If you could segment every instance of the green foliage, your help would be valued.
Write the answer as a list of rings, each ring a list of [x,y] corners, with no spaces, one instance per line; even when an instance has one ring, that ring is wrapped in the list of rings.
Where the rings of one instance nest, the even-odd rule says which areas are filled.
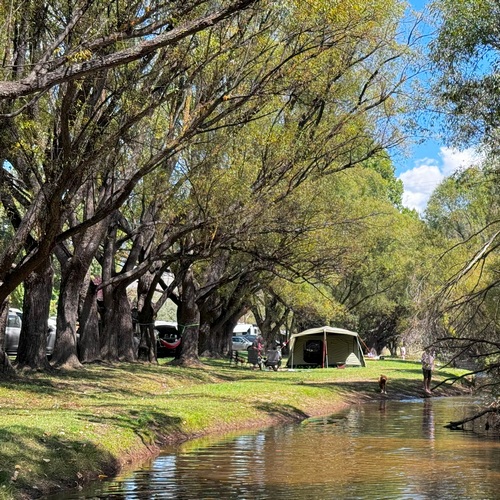
[[[443,347],[450,355],[476,357],[478,366],[490,365],[492,371],[497,364],[490,342],[496,342],[498,338],[497,303],[499,295],[499,283],[497,271],[500,260],[498,252],[499,216],[497,169],[495,159],[488,159],[481,168],[470,168],[447,179],[438,187],[430,200],[426,214],[436,245],[443,250],[427,286],[432,290],[433,305],[431,309],[436,316],[434,337],[440,337]]]
[[[498,46],[498,28],[500,13],[497,2],[493,0],[437,0],[432,4],[438,29],[437,36],[430,46],[430,54],[439,73],[439,77],[435,87],[437,93],[440,98],[439,107],[449,109],[448,121],[451,126],[449,137],[453,143],[470,147],[470,141],[488,142],[497,146],[496,130],[500,122],[500,104],[498,97],[500,89],[497,68],[499,57]]]
[[[495,183],[493,178],[489,179],[487,174],[481,168],[472,167],[462,172],[458,172],[444,180],[436,189],[428,202],[425,217],[431,228],[437,230],[442,234],[451,239],[465,240],[473,236],[478,230],[494,221],[496,217],[496,211],[492,211],[494,200],[492,196]]]
[[[180,275],[189,264],[199,285],[201,307],[211,292],[228,301],[244,279],[247,286],[239,299],[244,302],[260,289],[295,310],[326,322],[361,317],[352,310],[372,296],[370,307],[393,312],[397,300],[377,287],[381,282],[388,287],[391,274],[403,278],[399,225],[412,224],[400,214],[402,189],[385,150],[400,139],[392,120],[405,106],[394,100],[406,78],[409,48],[399,42],[400,20],[405,6],[398,1],[310,2],[258,2],[246,9],[132,61],[61,84],[40,95],[36,107],[13,117],[5,151],[14,168],[13,178],[25,181],[18,213],[22,219],[40,196],[47,203],[36,206],[30,236],[42,248],[57,248],[76,262],[85,232],[76,232],[71,240],[60,233],[112,215],[119,223],[114,271],[139,269],[129,280],[167,264]],[[222,2],[196,2],[182,8],[171,2],[151,10],[149,3],[93,2],[59,47],[55,45],[53,67],[89,67],[125,48],[168,32],[176,25],[198,20]],[[70,5],[54,3],[44,12],[34,47],[52,46],[52,36],[65,30],[65,19],[71,18]],[[342,293],[348,282],[358,285],[348,301]],[[21,250],[27,236],[18,231],[13,236]],[[29,12],[26,36],[31,33],[36,15]],[[5,23],[22,25],[23,18],[17,17]],[[29,54],[34,65],[40,56],[36,51]],[[14,50],[10,36],[4,53]],[[225,309],[216,299],[214,308]]]
[[[389,156],[384,152],[366,161],[364,164],[365,167],[373,170],[379,174],[385,182],[386,196],[389,201],[397,208],[401,211],[403,209],[402,200],[404,189],[403,182],[395,177],[395,168]],[[379,184],[383,185],[380,181]]]
[[[423,277],[427,271],[425,263],[429,254],[425,240],[424,226],[418,218],[398,212],[389,196],[392,167],[387,162],[379,166],[386,178],[379,174],[375,158],[369,168],[363,167],[354,168],[317,182],[307,182],[290,198],[297,203],[288,209],[297,221],[297,206],[303,206],[303,217],[316,229],[294,238],[293,247],[298,253],[302,247],[307,257],[304,262],[312,263],[307,283],[294,280],[292,275],[288,284],[275,280],[269,286],[294,313],[296,326],[302,328],[320,324],[330,324],[348,326],[362,332],[373,330],[387,318],[397,317],[396,330],[379,332],[379,339],[395,339],[404,333],[410,316],[415,313],[411,284],[415,280]]]
[[[496,307],[498,292],[498,204],[498,131],[500,112],[498,68],[499,56],[498,29],[500,14],[498,2],[487,0],[436,0],[432,5],[438,30],[437,35],[430,48],[437,80],[435,87],[439,107],[447,116],[447,134],[452,144],[470,147],[473,142],[481,144],[485,153],[484,164],[470,168],[447,179],[436,189],[428,204],[426,216],[436,248],[442,248],[442,254],[428,284],[434,308],[435,337],[440,337],[443,345],[452,353],[477,359],[479,365],[489,364],[493,371],[496,364],[490,344],[498,340],[498,327]]]

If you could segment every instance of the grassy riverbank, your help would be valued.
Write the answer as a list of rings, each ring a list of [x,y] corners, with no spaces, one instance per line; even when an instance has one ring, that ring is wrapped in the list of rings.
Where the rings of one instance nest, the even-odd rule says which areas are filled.
[[[367,368],[326,369],[262,372],[234,366],[222,361],[207,360],[201,368],[181,368],[165,365],[155,366],[134,365],[89,366],[82,370],[51,374],[36,374],[0,382],[0,429],[0,500],[11,498],[35,498],[39,495],[62,488],[77,487],[90,479],[112,475],[127,464],[156,453],[162,444],[211,433],[269,425],[280,422],[298,420],[335,411],[346,405],[372,399],[414,397],[422,397],[422,380],[420,364],[411,361],[393,360],[368,361]],[[463,390],[461,385],[448,383],[436,389],[435,395],[452,395]],[[433,385],[463,372],[446,368],[436,371]],[[379,394],[377,380],[382,373],[388,377],[388,396]]]

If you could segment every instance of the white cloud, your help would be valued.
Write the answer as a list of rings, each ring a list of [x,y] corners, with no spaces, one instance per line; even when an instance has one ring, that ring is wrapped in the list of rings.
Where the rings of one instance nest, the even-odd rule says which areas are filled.
[[[409,208],[414,209],[422,213],[430,196],[435,188],[444,178],[444,176],[437,165],[433,165],[431,160],[426,162],[418,162],[419,164],[413,168],[401,174],[399,177],[402,181],[404,186],[403,201],[403,205]]]
[[[444,178],[451,175],[458,170],[465,168],[479,161],[479,156],[472,147],[462,151],[450,148],[441,147],[439,153],[439,159],[427,158],[416,160],[414,163],[414,167],[400,174],[398,179],[402,180],[404,186],[403,205],[411,209],[415,209],[420,213],[424,212],[428,201],[433,191]]]
[[[474,148],[468,148],[462,151],[451,148],[443,147],[440,150],[440,156],[442,159],[442,171],[445,176],[448,176],[461,169],[466,168],[477,163],[480,159],[480,157]]]

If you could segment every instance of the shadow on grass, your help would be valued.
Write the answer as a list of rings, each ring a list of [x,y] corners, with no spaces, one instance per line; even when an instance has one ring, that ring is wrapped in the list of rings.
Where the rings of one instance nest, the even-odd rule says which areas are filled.
[[[82,369],[80,370],[56,370],[48,372],[17,372],[16,376],[6,379],[2,379],[2,387],[12,390],[22,389],[24,391],[31,391],[38,394],[56,395],[66,388],[65,382],[80,383],[84,380],[91,386],[95,386],[96,383],[101,383],[103,380],[115,378],[110,374],[108,377],[105,371],[94,372],[89,370]]]
[[[197,368],[173,368],[166,365],[147,365],[136,363],[89,366],[80,370],[64,371],[56,371],[45,374],[20,374],[15,379],[2,380],[2,386],[7,389],[23,391],[24,396],[20,396],[18,403],[24,398],[28,402],[31,396],[40,397],[48,396],[69,398],[73,393],[76,398],[80,397],[97,398],[109,393],[111,397],[132,398],[161,396],[168,387],[169,376],[174,376],[178,388],[180,379],[189,384],[231,382],[270,382],[275,381],[281,385],[303,384],[276,372],[253,371],[250,367],[229,365],[228,360],[204,360],[207,366],[216,366],[220,368],[215,376],[210,370],[203,367]],[[370,368],[374,367],[389,376],[388,389],[391,394],[398,393],[403,397],[414,395],[421,397],[422,373],[419,365],[405,360],[390,360],[390,366],[385,365],[384,361],[370,362]],[[330,386],[345,392],[354,391],[372,394],[378,392],[378,375],[371,381],[355,382],[337,381],[329,382]],[[458,377],[447,371],[438,371],[439,379],[451,378],[444,387],[439,387],[438,391],[447,391],[453,380]],[[135,376],[151,381],[150,385],[139,386],[134,384]],[[316,382],[304,382],[319,387],[325,387],[326,383]],[[408,375],[400,378],[395,376],[399,373]],[[386,368],[390,373],[385,372]]]
[[[85,422],[93,422],[100,425],[107,424],[111,426],[129,430],[139,437],[144,445],[148,448],[176,439],[182,438],[185,434],[183,430],[182,419],[178,417],[172,417],[165,413],[159,411],[151,410],[150,406],[137,407],[116,413],[117,409],[116,405],[114,404],[108,406],[115,414],[111,416],[107,416],[101,414],[97,416],[93,414],[82,412],[78,413],[78,417]],[[100,409],[106,409],[106,405],[102,405]]]
[[[308,415],[302,411],[292,406],[288,405],[282,405],[274,403],[261,403],[255,405],[256,409],[262,412],[266,413],[272,417],[277,420],[290,421],[301,421],[309,417]]]
[[[117,428],[127,430],[132,443],[133,435],[137,436],[150,453],[156,453],[159,446],[189,437],[183,432],[182,419],[153,409],[147,405],[131,408],[120,407],[114,404],[100,406],[98,415],[88,412],[79,412],[74,415],[86,425],[97,424],[87,432],[99,434],[100,439],[82,434],[76,438],[63,431],[59,433],[49,433],[43,428],[18,425],[0,428],[0,488],[23,492],[22,498],[34,498],[58,491],[78,487],[101,475],[112,477],[119,471],[124,459],[136,460],[144,457],[144,451],[135,445],[131,448],[137,450],[137,456],[116,456],[106,450],[107,444],[123,432]]]
[[[74,440],[68,439],[63,435],[49,435],[40,428],[17,428],[13,432],[5,428],[0,428],[0,441],[2,445],[0,452],[0,488],[9,488],[23,493],[23,498],[38,498],[43,494],[58,491],[62,488],[69,488],[76,487],[91,478],[97,478],[98,474],[113,475],[118,469],[118,460],[114,457],[85,440]],[[38,488],[32,488],[35,483]]]
[[[161,383],[168,387],[168,375],[174,375],[178,384],[183,378],[186,383],[208,383],[220,381],[220,376],[214,377],[209,371],[202,369],[168,368],[175,370],[174,374],[166,369],[164,365],[146,365],[139,363],[121,363],[114,365],[102,364],[88,365],[81,369],[71,370],[55,370],[48,372],[18,372],[16,376],[1,380],[3,388],[10,390],[18,390],[38,396],[66,396],[70,393],[90,397],[105,393],[118,393],[123,397],[151,397],[155,395],[155,391],[143,389],[133,385],[134,379],[130,375],[137,376],[144,380],[148,377],[155,383]],[[229,375],[226,380],[234,380]]]

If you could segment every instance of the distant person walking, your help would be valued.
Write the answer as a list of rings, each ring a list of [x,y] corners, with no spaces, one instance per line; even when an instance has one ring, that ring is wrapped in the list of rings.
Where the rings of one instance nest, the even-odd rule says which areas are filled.
[[[435,356],[434,352],[429,349],[425,349],[423,353],[421,359],[423,375],[424,385],[424,392],[427,394],[431,394],[430,384],[431,384],[432,375],[435,365]]]
[[[400,351],[401,353],[401,357],[404,361],[406,357],[406,348],[404,344],[401,347]]]

